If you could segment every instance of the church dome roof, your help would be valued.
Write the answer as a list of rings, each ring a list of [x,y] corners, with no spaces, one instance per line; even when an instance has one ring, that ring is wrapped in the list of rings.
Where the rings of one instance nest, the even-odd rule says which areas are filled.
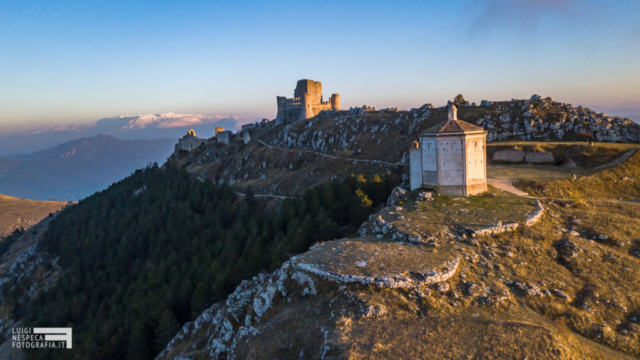
[[[485,131],[482,127],[477,126],[464,121],[458,120],[448,120],[437,124],[427,129],[424,133],[453,133],[470,132],[474,132]]]

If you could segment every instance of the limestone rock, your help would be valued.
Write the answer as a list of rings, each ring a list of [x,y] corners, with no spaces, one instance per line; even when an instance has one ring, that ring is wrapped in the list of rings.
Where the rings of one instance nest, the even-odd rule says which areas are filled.
[[[407,192],[406,190],[400,187],[395,187],[392,191],[387,201],[388,206],[389,205],[394,205],[401,201],[406,196]]]

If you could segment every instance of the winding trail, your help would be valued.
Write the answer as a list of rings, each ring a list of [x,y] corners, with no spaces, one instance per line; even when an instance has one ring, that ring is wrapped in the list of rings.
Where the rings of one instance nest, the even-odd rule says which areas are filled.
[[[267,197],[283,199],[294,198],[291,196],[271,195],[267,194],[254,194],[254,197]],[[234,191],[237,195],[242,196],[248,196],[244,193],[238,192],[239,191]]]
[[[609,163],[593,168],[597,170],[598,170],[619,165],[626,161],[627,160],[637,152],[638,151],[634,149],[630,149],[630,150],[625,151],[621,156],[614,160]]]
[[[259,139],[255,139],[260,143],[266,147],[283,151],[298,152],[304,152],[316,155],[339,160],[348,161],[359,162],[363,162],[375,164],[381,164],[391,166],[400,166],[405,167],[409,164],[394,163],[386,162],[378,160],[358,159],[351,159],[338,157],[322,153],[312,151],[308,150],[298,149],[289,149],[277,147],[270,145]]]
[[[543,200],[575,201],[575,199],[566,198],[540,197],[532,196],[525,192],[520,190],[513,186],[513,179],[509,178],[487,178],[487,183],[500,190],[506,191],[516,195],[532,199]],[[259,139],[255,139],[261,144],[269,148],[283,151],[298,152],[304,152],[333,159],[347,161],[372,163],[373,164],[380,164],[392,166],[401,166],[405,167],[409,164],[391,163],[378,160],[360,159],[348,159],[303,149],[289,149],[272,146]],[[638,150],[631,149],[622,154],[620,157],[609,163],[595,168],[600,169],[621,164],[635,154]],[[605,203],[614,203],[623,204],[640,205],[640,201],[629,200],[601,199],[589,199],[589,201]],[[255,197],[267,197],[283,199],[294,198],[289,196],[262,194],[254,194]],[[246,196],[246,194],[235,191],[239,196]],[[568,159],[574,164],[576,163],[566,154]]]
[[[513,186],[513,179],[507,178],[487,178],[487,183],[498,189],[520,196],[526,196],[529,194],[520,190]]]

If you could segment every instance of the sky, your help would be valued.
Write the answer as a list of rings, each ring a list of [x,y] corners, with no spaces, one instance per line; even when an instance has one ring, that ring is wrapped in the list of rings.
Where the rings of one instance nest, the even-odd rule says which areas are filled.
[[[292,97],[297,79],[322,80],[325,97],[340,92],[342,108],[365,105],[406,109],[428,103],[440,106],[460,92],[470,101],[528,98],[535,93],[573,104],[612,106],[623,103],[640,105],[640,2],[636,0],[596,1],[587,0],[345,1],[162,1],[0,1],[0,132],[91,122],[118,115],[158,114],[167,112],[246,117],[276,117],[276,95]]]

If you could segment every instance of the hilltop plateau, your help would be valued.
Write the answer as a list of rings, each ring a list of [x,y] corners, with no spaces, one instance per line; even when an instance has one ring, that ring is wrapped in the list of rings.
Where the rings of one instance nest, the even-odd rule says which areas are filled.
[[[0,195],[0,238],[9,234],[17,229],[24,228],[28,228],[37,223],[51,213],[55,213],[66,205],[66,202],[46,201],[38,201],[21,199],[4,195]]]

